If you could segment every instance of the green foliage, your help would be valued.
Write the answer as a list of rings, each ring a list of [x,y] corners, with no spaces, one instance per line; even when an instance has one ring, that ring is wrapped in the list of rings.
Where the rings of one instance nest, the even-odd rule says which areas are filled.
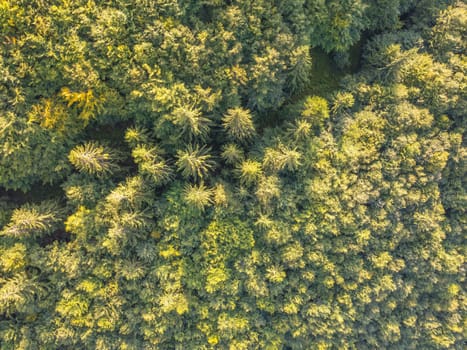
[[[440,12],[439,16],[438,16],[436,25],[432,28],[432,36],[431,45],[440,57],[450,56],[454,54],[465,53],[467,50],[465,40],[461,39],[465,36],[467,28],[466,5],[461,2],[455,6],[451,6]]]
[[[465,342],[465,301],[466,153],[465,146],[466,76],[465,49],[466,7],[463,2],[442,0],[368,0],[208,1],[170,0],[88,1],[0,1],[0,216],[0,349],[461,349]]]
[[[30,238],[39,237],[45,234],[50,234],[63,219],[62,215],[63,213],[56,202],[49,201],[34,205],[27,204],[13,211],[10,221],[0,233],[0,235],[15,238]]]
[[[113,172],[116,166],[113,162],[115,157],[110,150],[107,149],[95,142],[86,142],[85,144],[77,146],[71,150],[69,156],[68,155],[69,160],[78,171],[92,175],[103,176]]]
[[[41,128],[39,125],[30,123],[12,113],[10,112],[0,115],[0,140],[2,147],[0,161],[0,185],[8,189],[20,189],[25,191],[31,188],[32,184],[37,182],[46,183],[51,183],[63,178],[67,172],[68,168],[66,157],[67,141],[60,137],[56,137],[47,130]]]
[[[201,147],[188,145],[187,149],[184,151],[178,151],[176,164],[178,169],[184,177],[188,178],[192,177],[196,180],[204,178],[215,165],[214,161],[212,159],[211,155],[208,154],[209,150],[204,147]]]
[[[212,204],[212,190],[209,189],[202,183],[198,185],[188,185],[185,189],[185,199],[188,205],[192,206],[197,209],[203,211],[208,205]]]
[[[335,51],[344,51],[357,41],[359,40],[361,31],[367,27],[367,24],[364,17],[364,13],[365,5],[360,0],[333,0],[326,2],[315,2],[311,8],[314,12],[310,13],[313,24],[311,32],[311,41],[321,46],[326,52]]]
[[[195,138],[206,139],[209,132],[210,119],[202,116],[202,112],[198,109],[191,109],[182,107],[178,107],[173,110],[172,114],[168,117],[171,121],[180,131],[180,137],[186,137],[190,142]]]
[[[40,289],[37,285],[35,281],[28,278],[25,273],[15,275],[14,277],[8,279],[2,278],[0,280],[0,315],[4,315],[9,316],[16,312],[27,312],[33,302],[36,295],[40,293]]]
[[[241,183],[247,185],[252,185],[258,181],[262,173],[261,163],[254,160],[247,159],[240,164],[237,170]]]
[[[85,91],[81,92],[71,92],[67,87],[61,89],[60,95],[66,102],[68,108],[75,105],[81,110],[79,116],[79,118],[83,120],[87,124],[91,118],[95,117],[96,114],[102,111],[103,107],[103,99],[95,96],[92,90]]]
[[[301,113],[301,115],[304,119],[310,121],[314,128],[321,128],[324,126],[324,122],[329,118],[329,113],[328,104],[326,100],[322,98],[317,96],[313,96],[306,99],[304,103],[303,110]]]
[[[264,168],[274,171],[280,171],[285,169],[291,171],[296,170],[301,164],[300,160],[301,156],[300,152],[298,152],[296,148],[291,149],[281,144],[276,148],[266,148],[264,155],[263,164]]]
[[[293,51],[290,59],[291,61],[291,66],[289,76],[289,83],[292,92],[299,92],[305,88],[309,83],[310,76],[312,73],[312,59],[310,55],[310,48],[308,45],[304,45],[298,47]]]
[[[257,192],[256,190],[256,195],[259,201],[266,207],[271,204],[271,200],[280,198],[280,179],[276,176],[270,176],[264,178],[259,182]]]
[[[168,166],[166,162],[162,157],[162,152],[156,147],[151,147],[150,149],[148,145],[138,145],[133,149],[132,154],[134,161],[138,164],[139,170],[141,174],[148,177],[157,185],[161,185],[168,182],[171,179],[172,171],[171,167]]]
[[[143,144],[148,143],[149,139],[148,131],[145,129],[138,127],[131,127],[126,130],[125,137],[125,141],[131,146],[129,147],[134,147],[138,145],[139,144]]]
[[[224,127],[227,133],[232,139],[240,141],[244,141],[249,139],[253,136],[255,132],[255,128],[253,122],[252,117],[249,111],[238,107],[236,108],[229,109],[222,119]]]
[[[225,162],[230,165],[233,165],[237,164],[244,159],[244,154],[242,150],[235,144],[229,143],[229,144],[225,145],[223,149],[223,151],[221,155]]]
[[[4,272],[8,273],[16,271],[21,271],[25,266],[27,260],[26,259],[27,249],[25,245],[21,243],[15,243],[14,245],[2,251],[2,257],[0,262],[1,268]]]

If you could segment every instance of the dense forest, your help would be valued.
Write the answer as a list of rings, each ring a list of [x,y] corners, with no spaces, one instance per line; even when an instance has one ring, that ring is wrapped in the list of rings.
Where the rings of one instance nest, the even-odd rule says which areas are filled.
[[[467,336],[466,259],[467,254],[466,129],[467,94],[467,3],[451,0],[0,0],[0,350],[76,349],[285,350],[314,349],[465,349]]]

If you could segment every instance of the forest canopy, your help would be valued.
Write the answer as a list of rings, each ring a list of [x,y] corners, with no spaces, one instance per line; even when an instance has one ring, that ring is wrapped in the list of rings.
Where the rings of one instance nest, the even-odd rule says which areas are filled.
[[[467,4],[462,0],[0,0],[0,350],[59,349],[229,349],[233,350],[366,349],[462,349],[466,339],[466,204]]]

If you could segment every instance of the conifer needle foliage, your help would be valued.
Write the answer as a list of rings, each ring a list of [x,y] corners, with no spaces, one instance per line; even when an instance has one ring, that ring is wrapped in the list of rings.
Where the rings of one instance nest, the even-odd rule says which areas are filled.
[[[185,350],[465,349],[466,310],[466,156],[467,8],[465,1],[437,0],[92,0],[0,0],[0,350],[85,349],[108,350]]]
[[[94,175],[104,175],[107,173],[111,173],[115,166],[111,152],[102,146],[95,142],[86,142],[85,144],[77,146],[71,150],[68,158],[78,171]]]

